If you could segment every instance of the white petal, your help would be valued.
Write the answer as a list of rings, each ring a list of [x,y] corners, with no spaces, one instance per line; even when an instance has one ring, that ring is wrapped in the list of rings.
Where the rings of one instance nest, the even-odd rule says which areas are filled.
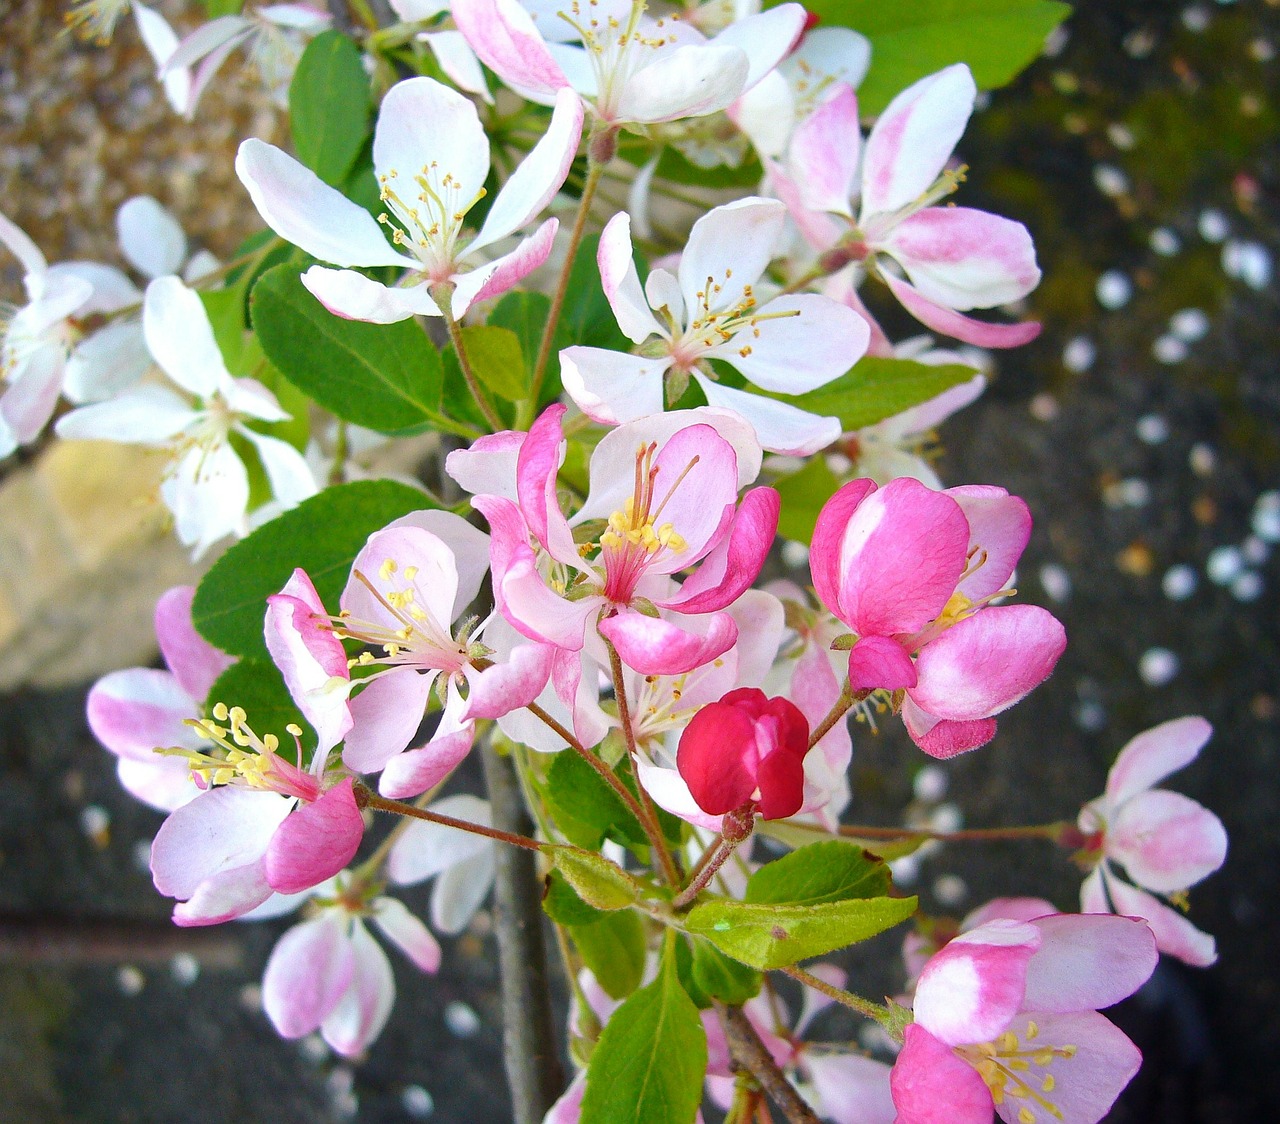
[[[373,145],[373,161],[378,177],[392,177],[389,185],[408,201],[420,193],[412,178],[433,169],[427,179],[437,187],[447,174],[456,185],[454,198],[459,205],[469,205],[483,186],[490,167],[489,142],[472,101],[431,78],[419,77],[400,82],[388,92],[380,108]]]
[[[63,384],[63,393],[71,401],[78,404],[112,397],[136,383],[152,364],[151,357],[146,347],[140,322],[131,320],[108,325],[81,342],[69,357]]]
[[[180,397],[164,388],[147,386],[122,394],[111,400],[75,409],[58,420],[55,429],[60,438],[102,440],[150,445],[163,445],[194,422],[198,416]]]
[[[222,537],[240,532],[249,498],[249,485],[244,465],[228,443],[224,442],[210,450],[195,445],[184,455],[161,485],[161,497],[174,516],[176,533],[183,544],[192,547],[196,558]]]
[[[187,251],[186,236],[177,220],[152,196],[135,196],[125,201],[116,214],[116,229],[122,253],[128,262],[145,275],[152,278],[178,273],[186,259]]]
[[[808,456],[838,440],[842,429],[838,418],[817,416],[791,405],[723,386],[699,375],[694,375],[711,405],[736,411],[752,425],[761,445],[769,451],[798,456]]]
[[[258,433],[245,427],[240,429],[240,433],[253,443],[258,452],[272,488],[273,495],[287,509],[318,492],[316,481],[305,459],[299,451],[285,441]]]
[[[143,309],[143,328],[147,346],[157,363],[173,381],[199,398],[209,398],[231,380],[215,338],[209,318],[197,293],[187,287],[174,275],[153,280],[147,287]]]
[[[19,260],[25,273],[31,275],[44,273],[47,268],[47,262],[43,254],[28,235],[2,213],[0,213],[0,240]]]
[[[493,845],[490,840],[477,834],[426,821],[415,821],[407,827],[388,855],[387,872],[391,880],[398,884],[410,884],[423,881],[457,864],[473,858]],[[460,794],[437,801],[428,810],[489,827],[491,820],[488,803],[475,796]]]
[[[585,414],[601,424],[614,425],[663,412],[663,374],[670,365],[669,358],[652,359],[590,347],[571,347],[560,352],[561,380],[565,391]]]
[[[746,52],[737,47],[708,46],[684,46],[665,55],[631,76],[625,85],[615,107],[601,107],[602,114],[616,123],[652,123],[706,115],[726,108],[745,88],[750,65]]]
[[[417,260],[395,250],[372,215],[318,178],[315,174],[279,149],[253,137],[240,144],[235,163],[236,171],[264,221],[278,234],[320,260],[342,266],[417,266]]]
[[[700,310],[720,311],[736,305],[743,299],[744,287],[756,284],[773,256],[786,219],[786,208],[780,201],[748,197],[714,209],[694,223],[679,266],[678,274],[689,320],[694,319]]]
[[[748,90],[775,68],[796,42],[804,27],[807,13],[799,3],[786,3],[766,11],[735,20],[711,41],[717,47],[733,46],[740,49],[747,55],[749,67],[743,88]]]
[[[351,270],[333,270],[313,265],[301,278],[303,285],[331,312],[344,318],[384,324],[394,323],[416,315],[439,315],[439,309],[429,295],[426,283],[407,288],[391,288]]]
[[[640,343],[652,335],[666,335],[650,310],[640,283],[634,260],[630,229],[630,217],[624,211],[614,216],[602,231],[597,252],[597,264],[601,275],[602,287],[623,334],[634,343]]]
[[[474,52],[461,33],[455,29],[435,32],[424,32],[417,37],[428,44],[442,70],[460,89],[476,94],[487,103],[492,104],[493,99],[489,92],[482,69]]]
[[[431,900],[431,920],[436,929],[450,936],[462,932],[489,892],[494,878],[493,843],[485,851],[446,870],[437,881]]]

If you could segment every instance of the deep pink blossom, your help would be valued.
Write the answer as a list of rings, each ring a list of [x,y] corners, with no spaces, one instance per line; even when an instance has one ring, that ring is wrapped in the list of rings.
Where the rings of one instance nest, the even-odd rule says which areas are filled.
[[[914,1001],[915,1022],[907,1027],[903,1047],[891,1073],[891,1090],[899,1124],[990,1124],[995,1113],[1010,1124],[1057,1121],[1061,1124],[1096,1124],[1140,1067],[1141,1056],[1134,1044],[1098,1011],[1130,995],[1150,976],[1158,960],[1154,937],[1144,921],[1132,918],[1058,914],[1025,921],[998,917],[956,937],[928,961],[920,975]]]
[[[1092,913],[1114,911],[1145,918],[1155,933],[1160,950],[1196,966],[1210,966],[1217,958],[1215,941],[1156,895],[1176,897],[1223,865],[1227,849],[1227,834],[1218,816],[1182,794],[1152,787],[1192,761],[1212,734],[1212,726],[1202,717],[1190,716],[1166,722],[1133,737],[1120,752],[1109,773],[1104,794],[1081,809],[1078,825],[1085,838],[1083,853],[1098,864],[1080,889],[1082,909]],[[1119,874],[1116,864],[1129,876],[1127,881]]]
[[[904,691],[901,712],[912,739],[929,754],[943,759],[987,743],[996,731],[994,716],[1015,703],[1049,675],[1065,646],[1065,630],[1051,614],[1036,606],[990,606],[991,601],[1010,592],[1004,589],[1029,538],[1031,522],[1025,503],[999,487],[966,486],[939,492],[904,477],[878,490],[872,480],[854,480],[840,489],[821,510],[812,542],[810,564],[817,597],[853,631],[848,670],[852,690]]]

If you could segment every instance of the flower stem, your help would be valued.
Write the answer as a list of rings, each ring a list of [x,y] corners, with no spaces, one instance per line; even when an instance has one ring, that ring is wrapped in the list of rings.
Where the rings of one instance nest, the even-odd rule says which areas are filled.
[[[731,1054],[736,1063],[751,1074],[760,1086],[779,1107],[789,1124],[819,1124],[819,1119],[801,1097],[779,1067],[740,1007],[726,1005],[718,1001],[713,1002],[724,1031]]]
[[[672,902],[672,909],[681,910],[694,901],[732,854],[737,846],[739,841],[730,841],[721,836],[716,844],[709,848],[699,861],[692,874],[688,886],[676,896]]]
[[[622,663],[614,645],[608,640],[602,637],[609,654],[614,689],[619,711],[619,718],[633,772],[636,777],[636,787],[644,816],[640,821],[645,830],[662,868],[662,872],[668,884],[674,888],[679,885],[679,874],[672,857],[665,845],[655,807],[635,772],[635,764],[638,754],[626,691]]]
[[[443,285],[433,286],[432,296],[440,310],[459,363],[460,369],[468,388],[485,419],[494,433],[507,428],[493,405],[489,400],[472,367],[459,326],[452,314],[448,299],[445,295]],[[441,290],[441,297],[437,298],[436,289]],[[447,296],[451,298],[452,285]]]
[[[356,799],[359,806],[435,823],[483,836],[527,850],[541,851],[544,845],[526,836],[503,831],[427,810],[408,803],[383,797],[364,786],[357,784],[355,788]]]
[[[532,412],[536,410],[546,371],[568,288],[569,279],[586,227],[593,199],[605,165],[589,155],[587,173],[570,237],[566,255],[554,293],[535,362],[527,406],[529,417],[521,417],[521,428],[525,428],[532,419]],[[592,139],[596,136],[593,128]]]
[[[1050,824],[949,831],[936,831],[924,828],[898,827],[876,827],[865,825],[839,825],[838,834],[855,838],[873,840],[896,840],[917,837],[944,842],[965,842],[1008,841],[1028,839],[1042,839],[1057,843],[1063,832],[1073,827],[1070,823],[1059,822]],[[829,831],[819,825],[788,820],[788,827],[830,836]]]
[[[813,731],[809,739],[808,748],[812,749],[826,735],[854,704],[863,700],[871,693],[867,691],[857,692],[851,691],[847,678],[841,693],[830,711]]]
[[[889,1016],[888,1008],[870,1001],[831,984],[795,965],[778,969],[784,974],[813,989],[818,991],[839,1003],[875,1021],[885,1024]]]

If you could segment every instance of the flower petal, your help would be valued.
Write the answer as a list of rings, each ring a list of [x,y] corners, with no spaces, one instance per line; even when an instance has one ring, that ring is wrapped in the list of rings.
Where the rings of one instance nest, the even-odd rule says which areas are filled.
[[[353,954],[354,971],[349,985],[334,1008],[324,1019],[320,1028],[323,1038],[339,1055],[350,1058],[360,1055],[380,1034],[390,1016],[395,996],[394,974],[385,953],[358,920],[353,923],[350,944]]]
[[[832,613],[840,613],[840,590],[842,578],[841,549],[847,527],[856,510],[865,499],[876,490],[876,484],[868,479],[857,479],[843,485],[824,505],[819,513],[811,543],[809,563],[815,592],[820,602]]]
[[[599,622],[598,629],[615,647],[624,663],[641,674],[675,675],[690,671],[717,658],[732,646],[737,637],[737,625],[727,613],[716,613],[705,635],[692,634],[672,623],[624,609],[616,615]]]
[[[55,428],[58,435],[66,439],[106,440],[149,445],[164,444],[192,424],[198,415],[179,396],[163,387],[143,386],[126,392],[113,399],[78,408],[60,418]]]
[[[981,552],[983,563],[960,582],[958,590],[974,602],[1000,591],[1009,580],[1030,537],[1032,521],[1028,507],[1021,498],[1009,495],[1005,489],[991,486],[969,485],[946,490],[959,505],[970,525],[969,553]]]
[[[154,614],[155,633],[166,664],[177,681],[192,699],[202,701],[218,677],[234,662],[233,658],[213,646],[196,631],[192,619],[192,605],[195,593],[194,586],[179,586],[166,591],[157,602]]]
[[[199,398],[209,398],[231,379],[213,333],[212,326],[198,294],[173,275],[153,280],[147,287],[143,308],[143,328],[148,348],[158,364],[173,381]]]
[[[407,825],[403,833],[393,846],[387,861],[387,874],[394,883],[401,885],[418,883],[476,857],[492,847],[492,842],[483,836],[437,823],[415,820]],[[488,802],[469,794],[458,794],[435,802],[428,806],[429,811],[485,826],[491,826],[491,816]]]
[[[1145,920],[1101,914],[1057,914],[1038,918],[1030,922],[1041,934],[1041,945],[1028,966],[1023,1007],[1025,1011],[1063,1013],[1107,1008],[1131,995],[1148,980],[1158,961],[1155,938]]]
[[[545,104],[568,82],[529,15],[516,0],[453,0],[452,11],[454,21],[481,60],[501,77],[504,82],[521,95]]]
[[[602,425],[614,426],[663,412],[664,375],[671,363],[669,357],[649,358],[584,346],[573,346],[560,352],[561,380],[565,391],[586,415]]]
[[[263,1008],[280,1035],[286,1038],[297,1038],[314,1031],[333,1010],[350,984],[355,971],[355,954],[342,917],[335,911],[326,911],[316,918],[291,927],[273,948],[263,976]]]
[[[272,837],[263,859],[268,883],[279,893],[296,893],[314,886],[342,870],[354,856],[363,837],[364,823],[353,793],[353,780],[349,778],[325,792],[317,801],[302,806],[286,818]]]
[[[1104,845],[1107,857],[1122,864],[1133,881],[1143,887],[1157,892],[1170,893],[1187,889],[1221,867],[1226,857],[1228,841],[1222,822],[1216,815],[1182,794],[1163,790],[1149,790],[1124,801],[1107,825]]]
[[[178,273],[187,259],[187,240],[180,223],[152,196],[132,196],[122,204],[116,215],[116,228],[121,250],[127,261],[138,271],[151,278]]]
[[[607,223],[601,234],[597,251],[597,262],[604,292],[622,331],[634,343],[641,343],[652,335],[666,335],[651,311],[638,277],[630,231],[630,215],[621,211]]]
[[[474,731],[469,723],[465,728],[442,736],[438,735],[422,747],[398,754],[389,761],[380,779],[379,790],[382,795],[395,799],[407,799],[415,797],[439,784],[465,759],[471,747]]]
[[[682,733],[677,754],[677,768],[698,807],[708,815],[719,816],[743,806],[750,800],[757,787],[757,763],[754,759],[755,727],[748,714],[736,706],[715,701],[699,710]]]
[[[1106,794],[1114,806],[1141,792],[1148,789],[1193,761],[1212,735],[1212,726],[1201,716],[1187,716],[1165,722],[1135,736],[1122,748],[1108,775]]]
[[[133,668],[109,673],[97,681],[90,690],[86,704],[87,719],[94,736],[110,751],[120,757],[150,764],[166,760],[155,752],[158,747],[199,748],[203,741],[184,723],[199,716],[200,708],[171,673],[147,668]],[[184,769],[186,764],[169,758]]]
[[[850,689],[856,691],[882,689],[892,691],[916,686],[917,674],[909,655],[897,641],[889,637],[872,635],[861,638],[849,652],[848,674]]]
[[[423,283],[406,288],[390,287],[351,270],[333,270],[313,265],[301,278],[303,285],[332,313],[343,318],[383,324],[395,323],[415,315],[433,316],[440,315],[440,310],[430,295],[427,284]]]
[[[1020,346],[1036,338],[1040,333],[1040,324],[1036,322],[1025,322],[1010,324],[991,323],[975,320],[926,298],[909,284],[883,270],[880,275],[897,299],[909,313],[926,326],[941,333],[980,347],[1000,349]]]
[[[1217,961],[1216,941],[1212,936],[1200,930],[1178,911],[1166,905],[1154,896],[1117,878],[1107,876],[1105,883],[1106,889],[1117,912],[1130,916],[1143,918],[1151,925],[1159,951],[1177,958],[1194,967],[1209,967]]]
[[[818,416],[786,403],[723,385],[695,372],[694,377],[711,406],[736,412],[750,423],[761,446],[769,451],[791,456],[807,456],[817,452],[839,439],[842,428],[838,418]]]
[[[711,45],[686,45],[666,53],[629,75],[613,108],[599,105],[596,110],[612,123],[657,123],[681,118],[705,116],[728,107],[745,90],[751,66],[747,53],[737,46]]]
[[[378,773],[412,741],[423,720],[431,689],[436,677],[434,673],[422,674],[415,668],[406,666],[392,669],[376,676],[353,697],[350,704],[352,727],[346,737],[342,755],[343,764],[359,773]]]
[[[441,949],[434,936],[425,924],[398,899],[384,896],[374,899],[372,917],[375,924],[421,971],[432,973],[438,971],[441,961]]]
[[[897,1111],[897,1124],[991,1124],[993,1117],[992,1095],[979,1073],[917,1022],[907,1026],[904,1036],[904,1046],[893,1066],[890,1077],[892,1099]]]
[[[839,214],[853,219],[852,200],[857,190],[855,179],[859,169],[861,153],[861,137],[856,96],[850,86],[841,83],[830,96],[796,128],[787,155],[788,178],[795,184],[801,205],[809,210]]]
[[[679,265],[678,276],[688,315],[693,317],[702,312],[719,312],[738,305],[745,299],[745,288],[757,282],[773,256],[785,225],[786,208],[780,201],[755,197],[748,197],[710,210],[694,223]]]

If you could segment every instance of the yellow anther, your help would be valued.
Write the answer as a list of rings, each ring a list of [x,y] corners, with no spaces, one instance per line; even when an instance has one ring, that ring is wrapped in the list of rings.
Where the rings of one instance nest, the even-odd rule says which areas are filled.
[[[1018,1046],[1018,1040],[1015,1034],[1010,1031],[1006,1031],[996,1039],[997,1048],[1000,1053],[1010,1053],[1016,1050]]]
[[[290,723],[286,725],[286,732],[295,737],[301,737],[303,733],[302,727],[295,723]]]
[[[1018,1118],[1019,1124],[1035,1124],[1036,1117],[1029,1107],[1024,1106],[1019,1111]]]
[[[398,568],[397,564],[393,559],[389,558],[382,563],[379,569],[380,576],[384,581],[388,581]]]
[[[418,572],[418,566],[406,566],[404,573],[405,580],[412,582],[414,581]]]
[[[1054,1054],[1053,1050],[1047,1050],[1034,1055],[1033,1059],[1036,1065],[1043,1067],[1051,1064],[1054,1058]]]
[[[1043,1092],[1048,1093],[1052,1092],[1056,1085],[1056,1078],[1051,1074],[1045,1074],[1041,1087]]]
[[[1033,1020],[1029,1020],[1026,1027],[1025,1034],[1028,1041],[1034,1040],[1039,1035],[1039,1027]]]
[[[228,709],[225,703],[219,702],[213,706],[213,717],[219,721],[226,721],[228,717]]]

